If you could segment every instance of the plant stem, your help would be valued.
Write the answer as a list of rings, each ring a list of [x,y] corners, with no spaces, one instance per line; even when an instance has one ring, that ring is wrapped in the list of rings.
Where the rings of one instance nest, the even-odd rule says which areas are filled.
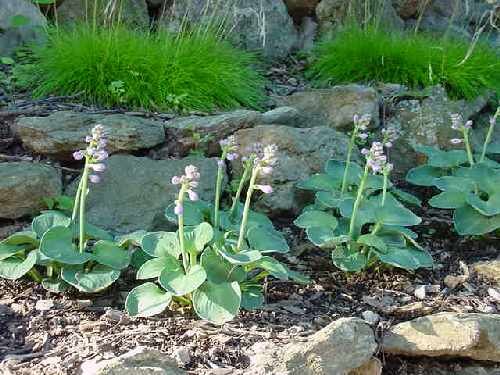
[[[245,185],[246,181],[248,177],[249,169],[248,167],[244,167],[243,174],[239,183],[239,185],[236,193],[233,199],[233,202],[230,210],[230,214],[231,218],[233,216],[236,209],[236,207],[240,199],[241,193]]]
[[[385,204],[387,194],[388,180],[388,173],[384,171],[383,176],[384,177],[383,182],[382,200],[381,204],[382,208]]]
[[[184,266],[185,273],[187,273],[189,265],[188,255],[186,254],[185,247],[184,224],[184,219],[183,212],[181,212],[178,216],[178,222],[179,240],[181,251],[183,263],[183,268]],[[185,190],[184,186],[182,186],[179,193],[178,198],[178,204],[182,207],[184,206],[183,205]]]
[[[357,195],[356,199],[354,203],[349,228],[349,236],[352,240],[352,238],[354,231],[356,217],[359,206],[362,200],[363,193],[366,182],[366,181],[368,174],[368,165],[366,165],[364,171],[360,184],[358,188]]]
[[[255,167],[252,172],[244,206],[240,228],[240,231],[237,245],[236,252],[240,252],[244,240],[246,236],[246,229],[248,221],[248,216],[251,202],[251,198],[255,187],[254,186],[258,175],[259,169],[258,167]]]
[[[467,129],[465,129],[463,133],[464,135],[464,142],[468,158],[470,166],[472,167],[474,164],[474,160],[472,151],[469,138],[469,130]]]
[[[46,271],[47,277],[51,278],[53,275],[54,268],[53,267],[50,263],[48,266],[47,264]]]
[[[73,206],[73,210],[71,218],[71,219],[73,223],[76,219],[76,217],[78,210],[80,202],[80,199],[82,187],[82,180],[83,182],[82,178],[79,182],[77,190],[75,196]]]
[[[223,176],[223,168],[222,163],[219,163],[217,172],[216,187],[215,195],[214,214],[214,228],[218,229],[219,227],[219,217],[220,199],[221,191]],[[222,162],[225,158],[225,153],[223,152],[221,159]]]
[[[79,207],[79,249],[80,253],[84,253],[85,225],[85,208],[87,192],[88,178],[89,169],[88,162],[88,158],[86,158],[84,169],[81,180],[80,204]]]
[[[345,169],[344,168],[344,173],[342,182],[341,191],[341,198],[344,193],[347,185],[347,180],[348,172],[352,155],[352,153],[354,145],[357,132],[357,130],[355,126],[350,140],[349,142],[348,149],[348,150]]]
[[[29,272],[28,270],[28,274],[35,282],[40,283],[42,281],[42,277],[38,271],[34,268],[32,268]]]
[[[494,128],[496,124],[496,120],[497,118],[500,114],[500,107],[498,107],[496,112],[493,118],[490,122],[490,124],[483,146],[483,148],[480,160],[480,162],[483,162],[485,158],[488,146],[491,141],[492,136]]]

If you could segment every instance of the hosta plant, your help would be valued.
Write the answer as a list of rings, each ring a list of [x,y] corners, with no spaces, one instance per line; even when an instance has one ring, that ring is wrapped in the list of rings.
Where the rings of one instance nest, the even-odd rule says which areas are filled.
[[[121,270],[127,267],[130,261],[130,254],[124,247],[127,243],[115,243],[111,234],[87,223],[85,219],[85,203],[89,188],[89,182],[98,183],[100,178],[98,173],[105,170],[104,162],[108,155],[105,149],[106,141],[103,127],[97,124],[92,131],[92,135],[86,138],[88,145],[86,149],[75,152],[74,157],[78,160],[86,160],[73,205],[68,204],[67,199],[62,200],[64,211],[72,207],[71,216],[56,210],[47,210],[32,220],[31,230],[16,233],[0,242],[0,276],[9,279],[17,279],[27,274],[51,291],[62,291],[71,285],[80,291],[90,293],[97,292],[106,288],[119,278]],[[53,201],[48,201],[51,206]]]
[[[445,151],[426,146],[419,146],[415,149],[427,156],[427,164],[411,169],[407,176],[407,180],[415,185],[426,186],[433,186],[442,191],[430,199],[429,204],[434,207],[454,210],[453,216],[455,230],[461,235],[481,235],[498,230],[500,226],[500,164],[486,156],[500,153],[500,144],[491,142],[495,125],[500,112],[500,107],[491,119],[485,139],[481,148],[478,152],[474,152],[470,141],[471,121],[464,122],[460,115],[452,115],[452,128],[460,133],[460,138],[451,139],[451,143],[465,145],[463,150],[457,149],[449,151]]]
[[[409,270],[432,266],[432,257],[416,241],[417,235],[407,227],[419,224],[421,219],[399,201],[414,204],[421,204],[417,198],[394,187],[389,178],[392,167],[384,153],[384,148],[391,148],[396,133],[390,129],[385,129],[383,142],[373,142],[369,150],[365,148],[361,151],[366,161],[363,166],[351,160],[355,138],[367,139],[366,127],[369,119],[365,117],[360,119],[356,117],[346,162],[330,159],[326,164],[324,173],[317,174],[300,183],[299,188],[315,191],[315,202],[304,209],[303,213],[294,221],[297,226],[304,229],[310,241],[320,247],[331,251],[331,257],[335,266],[347,272],[358,272],[380,262],[389,265]]]
[[[289,248],[281,233],[276,231],[267,216],[250,211],[252,197],[257,189],[267,194],[272,193],[272,186],[257,183],[263,176],[270,173],[275,162],[275,146],[257,147],[244,160],[244,170],[240,185],[229,210],[222,210],[220,205],[225,160],[237,159],[235,140],[231,138],[221,142],[222,153],[217,174],[214,204],[200,201],[196,192],[200,174],[195,166],[186,166],[184,175],[173,177],[172,184],[179,186],[178,198],[166,210],[166,218],[178,225],[177,232],[157,232],[144,234],[140,245],[149,258],[138,270],[136,279],[151,280],[132,290],[126,299],[126,309],[130,315],[144,317],[158,314],[170,306],[191,305],[197,315],[201,318],[219,325],[234,318],[241,308],[252,309],[260,307],[264,300],[262,280],[269,275],[285,280],[291,279],[305,281],[302,277],[268,254],[289,252]],[[239,199],[245,186],[247,186],[245,203],[241,206]]]

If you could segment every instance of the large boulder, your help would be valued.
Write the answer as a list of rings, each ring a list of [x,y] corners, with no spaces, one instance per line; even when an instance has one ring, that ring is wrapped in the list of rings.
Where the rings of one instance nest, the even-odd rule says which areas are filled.
[[[223,29],[227,32],[229,37],[235,44],[248,50],[259,51],[264,57],[272,59],[285,57],[293,50],[297,42],[297,33],[283,0],[234,0],[222,1],[200,0],[173,0],[171,6],[165,10],[161,23],[171,30],[177,31],[183,28],[195,28],[205,24],[225,24],[219,30]]]
[[[0,56],[5,56],[11,53],[17,47],[27,42],[40,41],[44,39],[45,33],[44,29],[47,25],[46,19],[35,5],[31,1],[25,0],[0,0]]]
[[[339,0],[323,0],[317,5],[316,14],[321,34],[333,35],[334,30],[345,24],[354,18],[362,23],[368,18],[378,18],[381,24],[394,29],[401,29],[405,26],[403,20],[399,17],[390,1],[379,2],[373,2],[366,15],[365,1]]]
[[[133,151],[150,148],[159,144],[165,140],[165,134],[163,124],[141,118],[122,114],[104,115],[65,111],[54,113],[47,117],[29,117],[19,118],[14,127],[15,134],[20,138],[25,148],[35,153],[68,159],[72,152],[85,146],[85,136],[89,134],[92,127],[99,123],[104,126],[108,135],[108,151],[112,153],[123,151]]]
[[[353,84],[351,85],[341,85],[328,89],[313,89],[306,91],[295,93],[289,96],[278,97],[274,100],[280,105],[293,107],[298,110],[299,115],[294,125],[300,127],[308,127],[322,126],[345,129],[353,125],[353,115],[359,115],[370,114],[376,126],[379,122],[379,98],[376,90],[370,87]]]
[[[156,229],[167,225],[164,215],[166,207],[175,201],[178,193],[178,187],[171,184],[172,176],[183,174],[185,166],[192,164],[198,167],[201,175],[200,185],[197,190],[202,200],[212,200],[214,196],[215,184],[217,169],[217,163],[215,159],[198,158],[189,158],[177,160],[152,160],[148,158],[125,155],[114,155],[109,158],[102,182],[91,186],[87,206],[87,217],[91,223],[114,232],[125,233],[143,229],[148,231]],[[68,194],[73,194],[76,189],[77,180],[68,188]]]
[[[175,118],[167,122],[165,129],[167,142],[163,150],[170,154],[174,154],[184,156],[191,150],[196,147],[200,140],[204,140],[206,150],[211,156],[219,151],[218,142],[222,139],[226,138],[238,130],[255,126],[264,120],[262,114],[256,111],[246,110],[235,110],[237,111],[208,116],[192,116]]]
[[[258,208],[273,217],[279,217],[285,215],[296,215],[310,200],[309,194],[297,188],[296,184],[313,174],[322,171],[326,161],[331,158],[344,159],[347,152],[348,136],[329,127],[295,128],[287,126],[271,125],[263,125],[250,129],[243,129],[234,134],[243,151],[255,143],[261,143],[265,145],[276,144],[278,148],[278,163],[268,181],[273,187],[273,193],[261,197],[256,204]],[[237,175],[241,163],[237,160],[232,165]]]
[[[10,162],[8,163],[0,163],[0,218],[15,219],[25,216],[36,214],[43,206],[43,198],[61,195],[62,186],[61,175],[60,171],[48,165],[26,162]]]
[[[483,261],[477,262],[472,265],[472,268],[477,275],[482,278],[492,282],[500,287],[500,259],[495,259],[497,260],[493,260]]]
[[[113,359],[101,360],[93,359],[82,363],[79,374],[83,375],[184,375],[188,372],[178,368],[174,360],[165,354],[155,350],[139,347]]]
[[[398,324],[390,329],[383,339],[383,347],[385,352],[400,355],[437,357],[441,356],[465,358],[488,361],[500,362],[500,315],[486,314],[441,313],[419,318]]]
[[[116,6],[110,7],[111,2],[108,0],[95,0],[91,1],[85,0],[65,0],[57,9],[58,21],[62,23],[76,23],[86,21],[91,23],[94,9],[94,5],[97,1],[97,18],[98,22],[110,23],[111,21],[115,22],[119,21],[129,25],[144,28],[149,28],[149,17],[147,4],[145,0],[119,0],[114,2]]]
[[[479,97],[475,100],[470,102],[463,100],[456,101],[449,99],[444,88],[440,86],[435,86],[417,95],[412,99],[407,97],[403,100],[397,102],[392,109],[392,113],[386,121],[386,125],[395,129],[399,135],[399,139],[395,143],[390,153],[390,157],[395,166],[395,173],[400,176],[404,176],[409,169],[425,161],[421,155],[414,151],[414,147],[418,144],[438,147],[442,149],[450,149],[454,147],[449,140],[457,137],[459,133],[451,128],[451,121],[450,114],[460,113],[466,120],[474,117],[484,109],[488,103],[487,97]]]
[[[293,342],[282,347],[269,342],[257,343],[252,348],[254,355],[250,357],[251,361],[249,368],[245,370],[244,375],[303,375],[326,374],[373,374],[373,372],[357,372],[358,368],[363,367],[368,368],[367,363],[369,363],[377,347],[373,332],[369,325],[359,318],[341,318],[331,323],[302,342]]]

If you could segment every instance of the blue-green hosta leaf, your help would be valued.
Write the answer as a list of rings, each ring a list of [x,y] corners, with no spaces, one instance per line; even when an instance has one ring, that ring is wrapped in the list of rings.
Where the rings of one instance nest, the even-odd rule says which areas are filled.
[[[456,170],[455,175],[468,178],[472,180],[476,183],[479,190],[487,193],[491,195],[500,192],[500,171],[495,169],[490,168],[482,164],[477,164],[470,168],[460,168]]]
[[[415,147],[415,150],[426,155],[428,159],[427,164],[432,167],[443,168],[450,168],[457,167],[464,164],[468,163],[468,159],[467,154],[464,150],[455,150],[445,151],[429,146],[424,146],[420,145]]]
[[[6,259],[0,261],[0,277],[12,280],[15,280],[20,278],[30,271],[35,265],[37,256],[35,251],[31,251],[31,252],[27,254],[26,258],[24,259],[20,257],[10,257]]]
[[[178,268],[172,269],[164,269],[159,276],[159,282],[161,286],[175,296],[183,296],[194,291],[204,283],[207,278],[206,270],[200,265],[195,265],[191,267],[187,273],[184,273],[183,267],[179,264]]]
[[[36,233],[38,238],[42,238],[45,232],[53,227],[57,226],[61,226],[68,227],[71,223],[71,219],[63,214],[56,211],[52,211],[50,212],[44,213],[34,218],[32,222],[32,231]]]
[[[109,267],[116,270],[121,270],[126,268],[129,266],[131,257],[128,251],[119,246],[113,242],[101,240],[94,244],[92,252],[94,260],[101,264]]]
[[[233,319],[238,314],[241,302],[241,291],[238,282],[217,284],[206,282],[194,292],[192,297],[193,305],[195,311],[199,317],[215,324],[221,325]]]
[[[191,231],[186,233],[186,247],[187,251],[191,252],[200,253],[204,250],[205,246],[213,239],[214,233],[212,226],[205,222],[198,225]]]
[[[136,248],[133,252],[132,254],[130,263],[132,267],[136,268],[134,269],[139,269],[145,262],[154,258],[145,252],[140,248]]]
[[[252,263],[260,259],[262,256],[261,252],[257,250],[248,250],[242,251],[238,253],[232,253],[219,249],[218,250],[219,254],[230,263],[236,265],[244,265]]]
[[[177,233],[171,232],[154,232],[146,234],[142,239],[141,244],[142,249],[148,254],[153,257],[172,256],[177,259],[181,253],[178,236]]]
[[[295,282],[298,283],[303,284],[307,284],[311,283],[311,280],[308,276],[296,271],[290,270],[288,270],[289,278]]]
[[[264,296],[261,287],[252,286],[244,289],[241,292],[241,308],[242,308],[248,311],[256,310],[262,308],[264,304]]]
[[[155,284],[150,282],[147,282],[131,290],[126,299],[125,306],[128,314],[133,317],[149,317],[163,312],[169,305],[172,299],[172,294],[161,289]]]
[[[500,215],[488,216],[483,215],[473,208],[469,206],[464,206],[454,211],[454,220],[455,228],[460,235],[482,235],[497,230],[500,226]]]
[[[308,238],[313,244],[317,246],[321,246],[328,242],[332,240],[336,237],[334,230],[330,227],[312,227],[306,229],[306,233]]]
[[[434,180],[434,185],[439,189],[443,191],[458,192],[463,192],[467,193],[474,190],[475,186],[474,180],[466,177],[456,176],[444,176]]]
[[[183,215],[184,221],[184,225],[189,226],[196,226],[204,221],[204,215],[203,206],[202,206],[196,202],[185,201],[183,207],[184,208]],[[172,203],[166,208],[165,213],[165,218],[172,223],[178,224],[178,218],[174,211],[175,203]]]
[[[377,175],[369,174],[367,178],[366,184],[365,187],[366,189],[379,190],[383,188],[383,181],[384,179],[382,175]],[[392,187],[392,183],[388,180],[388,188]]]
[[[1,241],[0,242],[0,260],[5,259],[21,251],[34,249],[38,244],[35,232],[18,232]]]
[[[298,188],[306,190],[319,191],[336,191],[340,190],[342,179],[339,180],[330,176],[326,174],[314,174],[307,179],[298,183],[297,186]]]
[[[250,229],[247,233],[247,239],[252,249],[257,250],[263,253],[276,252],[282,253],[286,253],[290,250],[288,245],[285,239],[281,233],[275,230],[270,230],[269,228],[255,227]]]
[[[315,194],[316,200],[318,203],[325,207],[330,208],[337,208],[342,200],[343,198],[340,197],[340,192],[336,191],[337,192],[327,191],[320,191]],[[344,196],[348,196],[347,192]]]
[[[347,235],[337,235],[321,245],[318,246],[325,249],[327,249],[336,248],[338,245],[347,243],[351,241],[351,238]]]
[[[141,266],[137,272],[136,278],[139,280],[155,278],[158,278],[164,269],[173,270],[177,269],[179,266],[179,261],[171,256],[160,257],[151,259],[147,261]]]
[[[43,288],[51,292],[56,293],[62,293],[67,291],[70,287],[70,285],[63,280],[58,278],[54,279],[48,278],[44,278],[41,283]]]
[[[86,252],[80,253],[77,249],[73,242],[73,232],[71,228],[60,226],[55,226],[45,232],[40,243],[40,252],[45,256],[57,262],[65,264],[76,265],[85,263],[92,258],[91,254]]]
[[[380,261],[393,266],[407,270],[415,270],[419,268],[432,268],[433,262],[431,255],[427,251],[411,247],[399,247],[389,246],[385,252],[376,252],[377,255]]]
[[[392,188],[390,192],[400,200],[411,205],[421,207],[422,203],[420,199],[412,194],[408,193],[407,192],[397,188]]]
[[[139,230],[128,234],[118,236],[116,239],[116,243],[121,247],[127,248],[131,246],[140,247],[142,242],[142,238],[147,234],[147,232],[143,230]]]
[[[343,179],[347,162],[331,159],[326,162],[325,167],[325,173],[333,178],[338,181],[341,186]],[[361,178],[363,174],[363,170],[360,165],[354,162],[350,162],[348,167],[346,182],[347,180],[347,185],[359,185]]]
[[[289,271],[287,267],[283,264],[277,260],[269,256],[265,256],[255,262],[253,266],[256,268],[260,268],[266,271],[271,275],[281,280],[288,280],[289,276]]]
[[[218,254],[216,250],[209,248],[205,250],[201,256],[201,264],[206,271],[208,281],[216,284],[236,281],[240,282],[246,279],[246,272],[240,266],[229,263],[228,261]]]
[[[387,247],[383,239],[383,238],[373,234],[365,234],[360,236],[359,236],[356,241],[357,243],[365,245],[370,247],[375,248],[381,251],[386,251]]]
[[[365,269],[368,263],[368,259],[363,253],[357,252],[350,252],[343,246],[339,246],[336,250],[332,251],[331,255],[333,264],[340,269],[345,272],[359,272]]]
[[[455,209],[466,205],[466,193],[459,191],[444,191],[439,194],[433,197],[429,200],[429,204],[433,207],[445,209]]]
[[[120,272],[109,267],[99,264],[98,264],[89,271],[85,271],[81,266],[76,266],[64,267],[61,271],[61,278],[66,282],[82,292],[87,293],[95,293],[104,290],[116,281],[120,277]]]
[[[323,211],[315,210],[311,210],[302,213],[298,218],[294,220],[294,224],[299,227],[305,229],[315,227],[329,227],[335,230],[338,224],[337,219],[332,215]]]
[[[87,238],[99,241],[97,240],[113,241],[114,238],[112,234],[107,231],[92,224],[86,222],[85,227],[85,233]],[[78,225],[78,223],[75,224]]]
[[[471,193],[467,194],[466,198],[466,202],[483,215],[489,216],[500,215],[500,185],[499,187],[499,192],[488,196],[488,199],[486,200],[481,199],[477,194]]]
[[[421,218],[416,215],[411,211],[404,206],[396,199],[392,195],[388,192],[385,203],[382,207],[381,202],[381,197],[372,198],[376,203],[377,208],[375,211],[375,215],[376,221],[381,223],[385,225],[406,226],[411,226],[419,224],[421,222]]]
[[[433,167],[428,165],[424,165],[411,169],[407,174],[406,179],[409,183],[420,186],[425,186],[429,187],[434,185],[435,178],[439,178],[447,174],[445,170],[440,168]]]
[[[375,199],[366,199],[361,202],[356,215],[356,226],[359,230],[364,224],[368,223],[372,223],[376,221],[376,213],[378,209],[378,205]],[[347,198],[339,205],[341,215],[345,218],[351,218],[352,213],[355,199]]]
[[[248,216],[248,223],[247,225],[248,229],[257,226],[265,227],[270,229],[274,229],[272,221],[264,214],[250,210],[249,209]],[[244,206],[242,203],[238,203],[232,220],[234,224],[239,232],[239,225],[242,219],[243,209],[244,211]]]
[[[491,142],[487,147],[487,153],[490,154],[500,154],[500,141],[496,141],[498,142]]]

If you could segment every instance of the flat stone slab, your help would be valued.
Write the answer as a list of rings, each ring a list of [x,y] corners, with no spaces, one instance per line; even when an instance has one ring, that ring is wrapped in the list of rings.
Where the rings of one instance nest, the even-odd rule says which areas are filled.
[[[104,126],[108,134],[108,149],[111,154],[122,151],[129,152],[153,147],[164,142],[165,134],[163,124],[138,117],[121,114],[103,115],[65,111],[52,113],[49,117],[26,117],[18,119],[14,127],[14,132],[26,148],[34,153],[67,159],[71,157],[72,152],[85,147],[85,136],[89,134],[92,127],[99,123]]]

